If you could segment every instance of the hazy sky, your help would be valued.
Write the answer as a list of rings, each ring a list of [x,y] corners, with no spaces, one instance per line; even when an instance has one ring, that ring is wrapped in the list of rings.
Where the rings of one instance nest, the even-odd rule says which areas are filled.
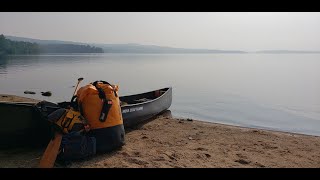
[[[135,43],[188,48],[199,48],[256,51],[254,50],[272,49],[307,50],[320,50],[320,13],[316,12],[277,12],[222,12],[110,12],[83,12],[71,13],[37,12],[33,13],[29,12],[0,12],[0,34],[27,37],[40,39],[61,40],[66,40],[93,43]]]

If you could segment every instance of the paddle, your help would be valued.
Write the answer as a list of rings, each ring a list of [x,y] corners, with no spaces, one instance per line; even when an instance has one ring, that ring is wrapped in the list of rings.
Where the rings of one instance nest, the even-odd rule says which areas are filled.
[[[58,154],[62,138],[62,134],[61,133],[56,131],[54,136],[55,136],[49,143],[40,161],[39,167],[42,168],[51,168],[53,167]]]
[[[41,159],[39,164],[39,168],[52,168],[54,165],[56,159],[59,152],[59,150],[62,138],[62,133],[57,131],[55,131],[54,138],[51,140],[50,141]],[[83,79],[84,78],[79,78],[78,81],[77,85],[73,94],[73,97],[77,89],[79,84]]]
[[[84,78],[80,77],[82,78],[78,78],[78,82],[76,86],[75,90],[72,96],[73,99],[73,97],[75,94],[79,84]],[[72,99],[71,100],[72,103]]]

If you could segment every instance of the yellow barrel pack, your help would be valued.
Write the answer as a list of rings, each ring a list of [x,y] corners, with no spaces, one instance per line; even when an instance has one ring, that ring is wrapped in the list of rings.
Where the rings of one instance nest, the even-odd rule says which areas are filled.
[[[119,87],[116,85],[112,85],[105,81],[96,81],[85,86],[80,88],[77,92],[77,100],[79,109],[82,114],[87,120],[89,124],[91,129],[89,133],[96,138],[97,144],[97,151],[110,151],[115,149],[124,145],[124,135],[125,135],[122,116],[119,97],[118,94]]]

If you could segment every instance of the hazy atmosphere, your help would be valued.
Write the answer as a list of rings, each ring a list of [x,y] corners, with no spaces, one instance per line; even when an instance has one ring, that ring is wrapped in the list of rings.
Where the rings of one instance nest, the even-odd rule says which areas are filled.
[[[78,13],[70,12],[61,13],[49,12],[37,12],[33,13],[27,12],[2,12],[0,15],[0,34],[50,40],[63,40],[90,43],[136,43],[148,45],[155,45],[185,48],[200,48],[249,51],[268,50],[280,50],[284,49],[289,50],[309,50],[318,51],[320,46],[320,13],[287,12],[211,12],[76,12]]]
[[[0,167],[29,167],[51,168],[55,167],[96,168],[150,168],[182,168],[186,167],[219,168],[235,168],[240,167],[265,168],[320,168],[320,12],[48,12],[0,12]]]

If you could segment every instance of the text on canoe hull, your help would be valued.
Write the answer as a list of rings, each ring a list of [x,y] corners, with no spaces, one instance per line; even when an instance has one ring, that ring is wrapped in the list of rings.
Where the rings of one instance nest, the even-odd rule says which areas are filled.
[[[143,110],[143,106],[139,107],[135,107],[127,109],[122,110],[122,113],[126,113],[130,112],[139,111]]]

